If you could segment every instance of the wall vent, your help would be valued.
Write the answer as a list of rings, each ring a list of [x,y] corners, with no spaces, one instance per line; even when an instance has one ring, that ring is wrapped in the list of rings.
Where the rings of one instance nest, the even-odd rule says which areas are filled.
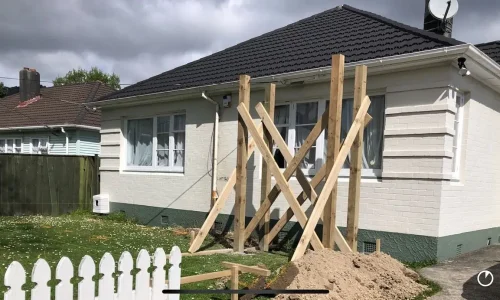
[[[487,240],[487,245],[486,243],[487,246],[491,245],[491,240],[493,239],[489,238]]]
[[[462,254],[462,244],[458,244],[456,250],[456,255],[458,255]]]
[[[168,216],[162,215],[161,218],[161,224],[168,224],[169,222],[169,218]]]
[[[366,253],[374,253],[376,250],[376,243],[368,242],[363,242],[363,252]]]

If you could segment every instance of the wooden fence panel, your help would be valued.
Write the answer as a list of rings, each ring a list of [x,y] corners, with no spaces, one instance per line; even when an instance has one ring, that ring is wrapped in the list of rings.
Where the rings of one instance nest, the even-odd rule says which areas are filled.
[[[70,212],[77,209],[92,210],[92,196],[99,193],[98,157],[78,156],[35,155],[15,154],[0,154],[0,215],[4,216],[13,215],[32,215],[36,214],[47,215],[58,215]]]

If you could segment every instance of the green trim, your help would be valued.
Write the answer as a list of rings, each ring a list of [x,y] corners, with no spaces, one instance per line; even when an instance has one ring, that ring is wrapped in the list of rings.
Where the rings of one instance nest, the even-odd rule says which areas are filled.
[[[381,239],[381,250],[399,260],[407,262],[415,262],[446,259],[456,256],[457,244],[462,243],[462,253],[473,251],[486,246],[487,237],[492,237],[492,244],[499,242],[500,228],[489,229],[437,238],[437,237],[359,229],[358,234],[358,251],[363,252],[364,243],[375,243],[376,239]],[[142,224],[153,226],[168,226],[201,227],[208,213],[201,212],[121,203],[111,202],[110,207],[111,211],[124,211],[127,215],[135,217]],[[301,227],[297,222],[289,222],[278,235],[276,242],[279,246],[289,250],[294,249],[300,238],[299,234]],[[215,229],[222,231],[232,231],[233,215],[218,214]],[[342,234],[346,237],[346,227],[339,227]],[[318,225],[316,232],[321,236],[322,226]],[[278,220],[271,220],[272,227]],[[247,217],[247,223],[252,219]]]
[[[458,254],[462,254],[480,249],[486,246],[488,238],[491,238],[491,244],[496,244],[500,242],[500,227],[474,231],[441,237],[439,238],[438,243],[437,259],[440,261],[455,257]]]

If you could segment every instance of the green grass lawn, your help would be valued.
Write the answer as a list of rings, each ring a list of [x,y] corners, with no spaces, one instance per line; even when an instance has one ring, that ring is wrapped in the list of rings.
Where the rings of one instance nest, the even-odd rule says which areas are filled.
[[[161,247],[168,253],[174,245],[179,246],[182,252],[187,252],[189,245],[189,236],[174,228],[164,228],[141,226],[122,218],[110,217],[97,217],[87,214],[75,214],[58,217],[29,216],[25,217],[0,217],[0,299],[3,299],[3,292],[7,290],[3,285],[4,274],[9,264],[13,261],[21,262],[29,277],[32,268],[37,259],[44,258],[51,267],[53,280],[55,276],[55,268],[61,257],[66,256],[71,259],[77,273],[78,264],[84,255],[90,255],[98,265],[99,260],[105,252],[111,253],[117,262],[123,251],[129,251],[135,260],[139,251],[145,248],[152,256],[156,248]],[[220,263],[224,260],[249,265],[263,264],[274,273],[271,277],[277,273],[277,269],[288,261],[287,253],[258,253],[251,255],[221,254],[206,256],[184,257],[181,266],[182,276],[193,275],[224,270]],[[182,289],[216,289],[214,280],[182,285]],[[229,299],[229,296],[221,295],[194,295],[180,297],[184,299]],[[245,274],[240,276],[240,289],[255,283],[256,277]],[[208,236],[201,249],[225,248]]]

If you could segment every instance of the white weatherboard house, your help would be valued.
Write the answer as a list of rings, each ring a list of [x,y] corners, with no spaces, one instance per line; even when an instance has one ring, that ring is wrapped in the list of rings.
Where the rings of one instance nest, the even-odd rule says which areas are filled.
[[[83,104],[95,98],[99,98],[114,90],[98,82],[40,88],[40,74],[34,69],[25,68],[20,71],[20,92],[0,99],[0,155],[4,153],[59,155],[70,155],[93,156],[98,155],[100,150],[100,112],[92,110]]]
[[[210,208],[215,104],[206,99],[213,99],[219,107],[217,166],[216,183],[219,193],[236,164],[238,77],[242,73],[252,76],[251,113],[258,119],[254,106],[264,99],[264,88],[270,81],[277,84],[275,121],[293,152],[300,145],[327,105],[332,54],[340,53],[346,56],[346,75],[342,120],[344,137],[352,116],[354,66],[364,63],[368,68],[367,90],[372,102],[368,113],[374,118],[365,131],[358,251],[368,251],[377,238],[382,239],[382,250],[402,260],[444,259],[498,242],[500,237],[500,136],[500,85],[499,44],[471,45],[445,36],[404,25],[374,14],[344,5],[310,17],[156,76],[99,99],[95,104],[102,109],[101,150],[101,192],[109,194],[111,210],[122,210],[150,225],[173,224],[189,226],[200,226]],[[249,161],[247,201],[247,216],[251,218],[260,204],[261,156],[257,152]],[[302,165],[308,175],[313,175],[325,161],[325,138],[322,134]],[[337,225],[345,229],[347,205],[348,160],[339,180]],[[281,196],[273,206],[271,218],[275,221],[289,206]],[[219,221],[229,228],[234,199],[227,204]],[[471,73],[467,76],[459,75],[458,58],[466,58],[465,66]],[[289,182],[298,195],[301,189],[293,177]],[[291,234],[294,228],[284,228]]]

